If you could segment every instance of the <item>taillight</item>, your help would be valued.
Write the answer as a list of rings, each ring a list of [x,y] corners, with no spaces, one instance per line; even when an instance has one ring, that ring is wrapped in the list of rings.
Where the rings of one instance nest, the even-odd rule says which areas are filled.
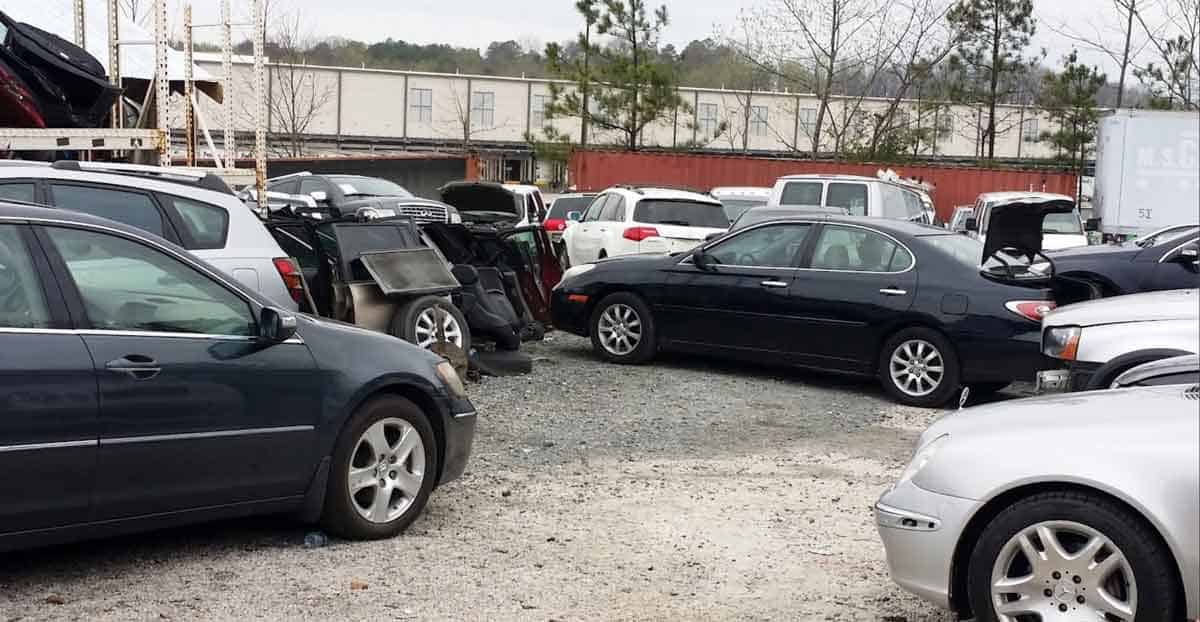
[[[624,230],[623,237],[628,240],[640,242],[647,238],[659,236],[659,232],[653,227],[631,227]]]
[[[1046,314],[1056,308],[1056,304],[1052,301],[1042,300],[1033,300],[1031,301],[1011,301],[1006,303],[1005,307],[1011,312],[1021,316],[1026,319],[1040,323]]]
[[[565,221],[558,219],[548,219],[543,224],[545,231],[561,231],[565,229]]]
[[[275,267],[282,278],[289,293],[295,302],[300,303],[303,299],[303,281],[302,274],[297,265],[296,261],[290,258],[275,258],[273,261]]]

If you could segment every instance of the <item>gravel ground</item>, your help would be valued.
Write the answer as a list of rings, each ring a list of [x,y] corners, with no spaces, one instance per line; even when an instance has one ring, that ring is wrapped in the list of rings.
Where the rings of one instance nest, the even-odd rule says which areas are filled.
[[[436,491],[423,515],[402,538],[373,543],[334,542],[324,548],[304,549],[305,528],[270,518],[230,522],[13,554],[0,566],[0,620],[302,619],[477,620],[886,620],[890,622],[948,619],[892,585],[868,508],[903,466],[920,431],[939,413],[901,407],[888,402],[874,384],[819,375],[691,358],[667,358],[654,366],[622,367],[598,363],[585,339],[557,335],[533,347],[535,374],[525,377],[487,380],[470,388],[482,417],[468,475]]]

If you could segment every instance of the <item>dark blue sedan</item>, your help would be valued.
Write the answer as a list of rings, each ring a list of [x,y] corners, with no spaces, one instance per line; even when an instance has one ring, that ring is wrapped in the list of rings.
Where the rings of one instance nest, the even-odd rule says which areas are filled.
[[[379,538],[398,534],[418,516],[434,487],[463,474],[474,435],[476,414],[454,369],[429,352],[382,334],[286,312],[185,251],[140,230],[78,213],[0,202],[0,474],[0,550],[4,550],[234,516],[285,512],[349,538]]]
[[[1040,353],[1040,318],[1055,305],[1044,278],[1015,278],[1011,266],[982,264],[984,247],[979,241],[932,227],[885,219],[810,215],[769,220],[732,232],[687,254],[624,257],[571,268],[553,293],[552,310],[556,327],[591,338],[596,353],[617,364],[646,362],[662,349],[726,356],[879,378],[884,389],[898,401],[915,406],[940,406],[957,396],[962,385],[978,392],[994,392],[1016,380],[1031,380],[1046,364]]]

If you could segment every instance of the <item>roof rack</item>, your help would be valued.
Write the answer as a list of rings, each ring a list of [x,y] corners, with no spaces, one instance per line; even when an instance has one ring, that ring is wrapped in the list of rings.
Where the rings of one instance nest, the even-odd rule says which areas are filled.
[[[54,161],[50,168],[57,170],[104,173],[145,178],[186,185],[227,194],[234,194],[229,185],[220,177],[212,172],[190,167],[167,167],[120,163],[84,162],[69,160]]]
[[[272,182],[286,179],[294,177],[299,177],[310,176],[313,174],[309,171],[299,171],[301,172],[292,173],[270,178],[267,180]]]
[[[641,184],[616,184],[614,187],[620,188],[636,192],[644,195],[644,191],[649,189],[682,191],[691,192],[699,194],[707,194],[702,190],[693,187],[677,185],[649,183]]]

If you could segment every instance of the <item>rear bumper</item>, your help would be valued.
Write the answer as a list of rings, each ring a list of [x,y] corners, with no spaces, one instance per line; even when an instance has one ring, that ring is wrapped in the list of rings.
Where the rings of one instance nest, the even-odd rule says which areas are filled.
[[[1044,356],[1041,351],[1041,334],[1037,327],[1006,339],[968,340],[960,343],[959,350],[963,368],[963,382],[970,383],[1012,382],[1016,381],[1035,382],[1038,372],[1054,367],[1052,360]]]

